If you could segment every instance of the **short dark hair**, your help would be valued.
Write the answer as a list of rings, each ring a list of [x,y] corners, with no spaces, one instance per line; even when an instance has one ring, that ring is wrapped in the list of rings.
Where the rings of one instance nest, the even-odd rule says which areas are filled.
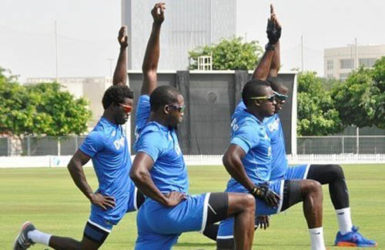
[[[106,109],[113,103],[118,104],[123,103],[125,98],[133,99],[134,95],[132,90],[126,85],[113,85],[106,90],[102,99],[102,103],[105,110]]]
[[[177,89],[171,86],[165,85],[167,86],[161,86],[156,88],[152,93],[150,97],[150,99],[151,111],[155,111],[164,106],[164,105],[171,104],[177,102],[177,96],[182,94],[177,90]]]
[[[262,96],[265,94],[264,89],[267,87],[271,87],[269,82],[261,80],[253,79],[247,82],[243,88],[242,93],[242,99],[245,105],[248,106],[250,102],[250,98],[253,97]]]

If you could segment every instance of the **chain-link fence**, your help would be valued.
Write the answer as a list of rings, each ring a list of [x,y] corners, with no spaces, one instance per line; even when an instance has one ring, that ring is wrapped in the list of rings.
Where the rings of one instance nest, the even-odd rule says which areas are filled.
[[[329,154],[385,154],[385,136],[377,135],[379,136],[306,136],[297,138],[297,155],[303,155],[312,154],[316,155]],[[42,137],[27,136],[21,139],[6,137],[0,137],[0,156],[32,156],[55,155],[71,155],[76,151],[83,141],[85,136],[51,137],[48,136]]]
[[[297,154],[301,155],[306,154],[385,154],[385,136],[381,135],[372,136],[305,136],[297,138]]]
[[[0,138],[0,156],[32,156],[55,155],[72,155],[78,148],[84,140],[85,136],[74,136],[58,137],[42,136],[38,137],[34,136],[26,136],[21,138],[15,137],[4,137]]]

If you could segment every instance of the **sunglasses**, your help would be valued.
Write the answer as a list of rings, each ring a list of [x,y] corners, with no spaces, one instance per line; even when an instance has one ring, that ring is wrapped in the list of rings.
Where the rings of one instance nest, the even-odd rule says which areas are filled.
[[[282,101],[286,101],[288,99],[288,95],[281,94],[277,92],[274,92],[275,96],[276,96],[277,100]]]
[[[167,106],[175,110],[176,110],[181,113],[184,112],[185,108],[185,106],[170,105]]]
[[[132,110],[132,106],[131,105],[119,104],[123,109],[126,114],[127,112],[127,114],[131,112]]]
[[[270,96],[263,96],[255,97],[251,97],[248,99],[255,100],[266,100],[270,102],[274,102],[275,100],[276,95],[274,94]]]

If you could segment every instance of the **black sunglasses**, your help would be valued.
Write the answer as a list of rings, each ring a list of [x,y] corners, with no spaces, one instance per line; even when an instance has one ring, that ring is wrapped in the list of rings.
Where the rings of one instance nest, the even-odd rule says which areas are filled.
[[[176,110],[181,113],[184,112],[185,108],[185,106],[180,106],[174,105],[170,104],[172,105],[168,105],[169,107],[175,110]]]
[[[274,102],[275,101],[275,97],[276,97],[274,93],[273,95],[269,96],[263,96],[255,97],[251,97],[248,99],[255,100],[266,100],[270,102]]]
[[[276,95],[277,100],[282,101],[286,101],[288,99],[288,95],[281,94],[277,92],[274,91],[275,97]]]

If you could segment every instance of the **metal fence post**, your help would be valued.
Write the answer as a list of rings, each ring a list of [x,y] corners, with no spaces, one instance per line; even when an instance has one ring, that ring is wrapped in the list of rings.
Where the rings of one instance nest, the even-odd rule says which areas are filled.
[[[27,137],[27,155],[30,156],[31,156],[31,145],[30,144],[31,140],[31,136],[29,134]]]

